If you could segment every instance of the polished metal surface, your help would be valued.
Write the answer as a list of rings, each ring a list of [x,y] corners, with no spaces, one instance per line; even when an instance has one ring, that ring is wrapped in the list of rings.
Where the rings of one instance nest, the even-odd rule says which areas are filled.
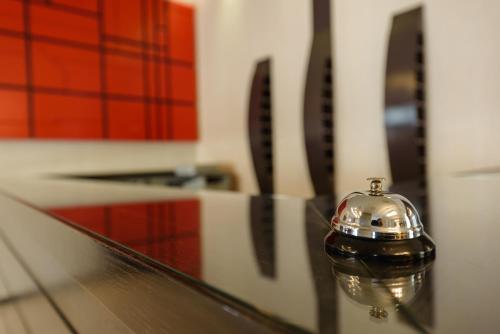
[[[331,224],[334,229],[339,232],[350,236],[382,240],[400,240],[416,238],[423,234],[423,228],[417,211],[410,201],[403,196],[383,191],[382,184],[383,178],[369,178],[370,184],[370,190],[363,192],[354,192],[345,197],[340,203],[337,208]]]

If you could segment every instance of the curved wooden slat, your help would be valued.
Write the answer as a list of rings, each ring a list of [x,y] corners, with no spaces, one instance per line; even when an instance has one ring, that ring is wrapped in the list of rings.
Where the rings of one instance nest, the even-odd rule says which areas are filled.
[[[333,90],[330,21],[330,0],[313,0],[313,10],[314,32],[306,81],[303,114],[305,141],[309,170],[315,194],[333,194],[334,188],[333,114]]]
[[[416,206],[427,232],[431,232],[428,210],[426,167],[427,158],[426,144],[425,75],[424,38],[422,22],[423,7],[419,7],[394,16],[389,41],[387,59],[385,91],[385,122],[390,165],[393,183],[391,190],[404,195]],[[434,322],[433,283],[432,277],[428,277],[420,294],[407,307],[416,314],[419,322],[431,328]]]
[[[424,79],[422,17],[422,11],[420,7],[413,10],[397,15],[393,19],[388,49],[385,88],[385,120],[392,176],[394,183],[406,182],[424,178],[425,174],[425,126]]]
[[[259,187],[261,193],[266,194],[272,194],[274,190],[273,179],[273,156],[272,133],[272,114],[271,91],[271,61],[269,58],[258,62],[255,69],[251,87],[248,122],[249,130],[249,138],[253,163]]]
[[[387,59],[385,91],[385,121],[389,158],[393,182],[393,190],[403,193],[418,206],[422,216],[426,217],[426,152],[425,129],[426,125],[425,108],[424,41],[422,27],[422,7],[414,9],[394,16],[389,41]]]

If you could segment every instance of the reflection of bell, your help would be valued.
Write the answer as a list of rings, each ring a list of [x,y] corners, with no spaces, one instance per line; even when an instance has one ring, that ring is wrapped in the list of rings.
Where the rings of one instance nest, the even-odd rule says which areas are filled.
[[[365,192],[355,192],[350,194],[341,201],[336,210],[331,222],[332,230],[325,239],[326,250],[338,254],[366,257],[374,257],[392,260],[401,260],[418,259],[435,256],[435,246],[431,238],[425,233],[417,211],[413,205],[404,197],[400,195],[382,191],[382,178],[370,178],[370,190]]]
[[[381,262],[375,263],[363,263],[355,258],[348,258],[341,256],[332,256],[333,267],[332,270],[340,286],[347,296],[358,303],[364,305],[371,306],[369,313],[372,318],[376,320],[385,320],[388,316],[387,308],[393,307],[397,307],[402,304],[407,304],[414,299],[420,289],[423,285],[425,278],[425,274],[430,268],[432,263],[427,261],[405,266],[396,266],[385,264]]]

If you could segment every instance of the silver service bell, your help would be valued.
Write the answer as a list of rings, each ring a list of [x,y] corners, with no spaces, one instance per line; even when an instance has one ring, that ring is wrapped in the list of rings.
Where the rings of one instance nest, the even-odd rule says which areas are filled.
[[[382,185],[383,178],[369,178],[370,184],[370,190],[363,192],[354,192],[345,197],[336,208],[335,213],[331,221],[332,230],[325,239],[326,249],[339,254],[366,257],[376,257],[397,260],[418,259],[435,256],[435,246],[433,241],[425,232],[417,210],[409,200],[401,195],[384,191]]]

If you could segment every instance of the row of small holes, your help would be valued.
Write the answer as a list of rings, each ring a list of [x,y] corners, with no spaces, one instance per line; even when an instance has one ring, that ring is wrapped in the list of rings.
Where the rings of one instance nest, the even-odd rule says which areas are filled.
[[[272,109],[271,100],[271,86],[270,75],[268,74],[263,78],[263,82],[261,94],[260,108],[261,114],[259,118],[261,122],[261,129],[263,152],[263,158],[265,162],[267,172],[272,175],[273,171],[273,165],[272,142],[272,122],[271,107]]]
[[[325,62],[323,78],[323,88],[322,92],[323,98],[322,113],[322,117],[323,131],[324,135],[323,138],[325,147],[324,150],[324,157],[326,161],[325,167],[327,172],[329,176],[332,176],[334,171],[333,164],[333,159],[334,155],[333,150],[333,136],[332,99],[332,90],[333,86],[332,73],[332,62],[330,57]]]
[[[418,155],[419,157],[419,174],[420,174],[418,183],[422,194],[418,196],[422,206],[422,214],[424,221],[427,214],[426,199],[426,189],[427,185],[426,174],[426,146],[425,139],[426,131],[425,127],[426,123],[425,106],[425,78],[424,65],[425,61],[424,54],[424,40],[422,32],[417,32],[417,49],[415,57],[415,67],[416,85],[415,98],[417,106],[417,115],[418,119],[416,135]]]

